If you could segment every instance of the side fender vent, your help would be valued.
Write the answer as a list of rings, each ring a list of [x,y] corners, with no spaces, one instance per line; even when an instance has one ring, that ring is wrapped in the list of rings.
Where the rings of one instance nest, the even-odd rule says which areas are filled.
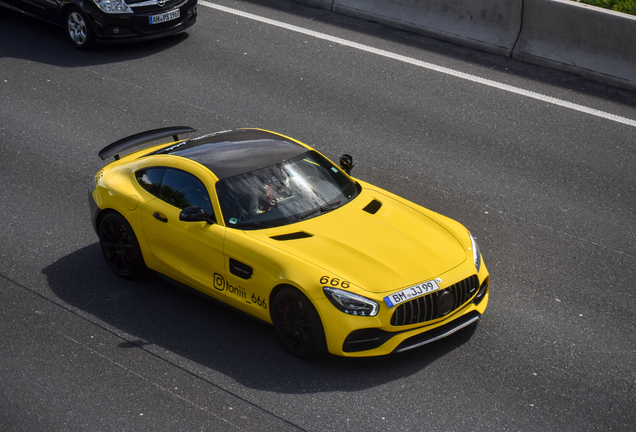
[[[371,214],[376,214],[378,210],[382,207],[382,203],[380,201],[373,199],[375,200],[371,201],[368,205],[363,208],[363,210]]]
[[[301,231],[293,233],[292,233],[275,236],[273,236],[270,238],[279,241],[284,241],[300,239],[309,238],[313,236],[311,234]]]
[[[229,264],[230,272],[234,275],[246,280],[250,279],[253,275],[253,271],[252,267],[231,258],[230,257]],[[216,279],[215,281],[215,287],[216,285]]]

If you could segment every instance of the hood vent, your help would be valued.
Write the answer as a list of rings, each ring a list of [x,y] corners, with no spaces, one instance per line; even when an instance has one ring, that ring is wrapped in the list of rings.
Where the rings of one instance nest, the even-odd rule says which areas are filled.
[[[363,210],[371,214],[375,214],[381,208],[382,204],[380,201],[374,199],[374,200],[370,202],[367,206],[363,208]]]
[[[296,232],[287,234],[279,235],[270,237],[273,239],[279,241],[283,241],[301,239],[312,237],[313,235],[310,234],[302,231],[298,231],[300,232]]]

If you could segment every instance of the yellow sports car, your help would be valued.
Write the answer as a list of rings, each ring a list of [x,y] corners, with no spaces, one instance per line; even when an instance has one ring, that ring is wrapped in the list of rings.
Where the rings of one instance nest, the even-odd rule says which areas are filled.
[[[477,321],[486,309],[489,295],[489,275],[473,236],[461,224],[349,175],[354,160],[348,154],[341,157],[339,167],[314,149],[287,136],[259,129],[240,129],[213,133],[185,141],[177,136],[195,131],[187,127],[170,127],[140,133],[108,145],[98,155],[103,159],[114,157],[92,180],[88,198],[93,224],[108,266],[120,277],[134,277],[149,268],[176,285],[195,290],[272,325],[285,348],[298,358],[313,358],[327,351],[340,356],[374,356],[404,351],[437,340]],[[120,157],[122,151],[171,136],[171,142],[152,145]]]

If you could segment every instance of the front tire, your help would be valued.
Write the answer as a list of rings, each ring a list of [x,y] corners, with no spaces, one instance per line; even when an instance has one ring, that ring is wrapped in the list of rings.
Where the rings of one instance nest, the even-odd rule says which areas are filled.
[[[75,48],[82,50],[87,50],[94,46],[95,38],[91,25],[85,13],[79,7],[70,7],[65,16],[65,28],[67,36]]]
[[[129,278],[134,277],[142,273],[145,268],[143,257],[136,237],[132,228],[125,218],[118,213],[112,212],[104,217],[99,226],[99,236],[102,252],[107,263],[113,272],[119,276],[125,278]]]
[[[276,294],[273,301],[272,318],[275,330],[282,344],[290,353],[299,358],[304,359],[316,358],[324,354],[326,350],[326,345],[324,331],[319,315],[310,300],[301,292],[293,288],[284,288]]]

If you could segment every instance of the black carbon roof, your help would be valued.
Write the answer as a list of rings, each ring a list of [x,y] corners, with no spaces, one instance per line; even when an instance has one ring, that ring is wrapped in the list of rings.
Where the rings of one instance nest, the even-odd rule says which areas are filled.
[[[195,161],[203,165],[213,172],[218,178],[222,179],[249,172],[271,165],[307,152],[306,148],[277,134],[261,130],[247,129],[238,129],[236,130],[219,132],[189,140],[160,150],[151,154],[169,154],[187,158]]]

